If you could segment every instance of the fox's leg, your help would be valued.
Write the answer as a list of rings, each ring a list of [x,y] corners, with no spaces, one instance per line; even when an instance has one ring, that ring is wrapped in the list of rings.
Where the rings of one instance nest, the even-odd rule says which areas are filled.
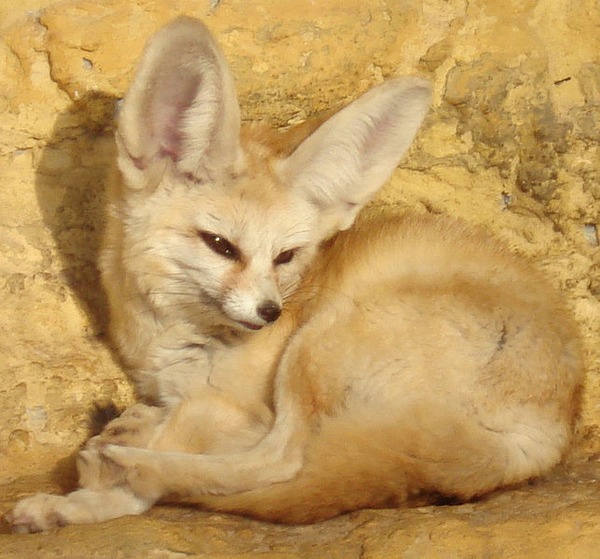
[[[273,412],[261,401],[243,401],[237,395],[206,385],[194,389],[190,396],[180,401],[155,431],[150,441],[143,445],[129,444],[117,441],[105,441],[110,444],[139,447],[162,451],[178,451],[201,454],[223,454],[243,451],[256,445],[271,428],[273,421]]]
[[[127,484],[140,497],[155,501],[168,494],[181,494],[191,497],[209,494],[224,495],[261,488],[292,479],[302,468],[304,450],[309,426],[306,417],[301,417],[293,410],[276,422],[272,430],[253,448],[241,452],[215,455],[157,451],[148,449],[110,445],[101,450],[102,454],[118,465],[125,468]]]
[[[172,410],[138,404],[129,408],[119,417],[110,422],[99,435],[89,440],[77,459],[80,489],[65,496],[38,494],[21,500],[7,517],[16,532],[36,532],[68,524],[100,522],[126,515],[142,514],[152,506],[156,499],[134,493],[127,483],[125,469],[103,455],[101,450],[108,444],[142,448],[154,448],[192,452],[231,452],[252,447],[264,437],[272,422],[272,413],[263,405],[249,406],[208,387],[193,400],[184,400]]]
[[[71,524],[77,524],[101,522],[127,515],[139,515],[146,511],[153,505],[153,501],[137,496],[128,487],[115,487],[100,491],[80,489],[64,496],[41,493],[26,498],[19,501],[12,512],[7,515],[7,519],[12,525],[14,533],[34,533],[48,530],[55,527]]]
[[[146,447],[150,441],[157,428],[168,416],[168,412],[166,408],[137,403],[127,409],[119,416],[108,423],[100,434],[90,439],[86,444],[86,448],[93,448],[107,444],[115,444],[139,447]]]
[[[126,480],[136,494],[154,501],[167,494],[183,494],[191,497],[209,494],[228,494],[255,489],[291,479],[298,473],[303,464],[305,446],[312,424],[311,417],[317,417],[318,411],[309,375],[300,370],[308,360],[300,358],[294,348],[297,344],[292,342],[281,363],[275,389],[276,412],[274,422],[270,429],[268,425],[263,424],[261,432],[255,430],[253,443],[231,449],[219,454],[210,453],[172,452],[173,446],[153,446],[144,449],[112,445],[105,446],[102,450],[103,455],[126,469]]]
[[[37,532],[68,524],[100,522],[126,515],[143,513],[152,506],[153,501],[134,494],[126,484],[123,469],[115,464],[105,460],[98,450],[107,443],[146,446],[164,415],[164,409],[137,404],[127,410],[119,417],[109,423],[101,434],[91,439],[80,453],[77,460],[80,489],[64,496],[40,493],[21,500],[7,517],[15,532]]]

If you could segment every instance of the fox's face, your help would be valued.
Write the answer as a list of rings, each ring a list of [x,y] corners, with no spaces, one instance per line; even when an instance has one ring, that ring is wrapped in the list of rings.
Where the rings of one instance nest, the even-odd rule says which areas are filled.
[[[313,258],[322,237],[318,213],[312,204],[290,191],[269,173],[253,176],[244,172],[219,184],[201,185],[168,171],[161,185],[154,194],[137,207],[136,218],[129,221],[130,261],[138,270],[152,271],[142,275],[140,288],[150,297],[156,308],[164,308],[166,313],[184,315],[188,318],[195,313],[207,313],[207,307],[211,309],[210,319],[235,328],[257,330],[279,318],[285,300],[297,287],[306,268]]]
[[[227,63],[212,37],[199,22],[184,18],[158,32],[148,43],[120,113],[117,140],[122,189],[114,209],[124,227],[123,254],[117,260],[138,293],[149,301],[156,316],[255,330],[277,319],[287,296],[294,291],[322,240],[352,224],[358,212],[385,182],[409,146],[427,110],[430,98],[430,84],[418,78],[395,79],[376,87],[288,146],[258,134],[242,135],[237,98]],[[146,304],[139,304],[140,312],[148,312]]]

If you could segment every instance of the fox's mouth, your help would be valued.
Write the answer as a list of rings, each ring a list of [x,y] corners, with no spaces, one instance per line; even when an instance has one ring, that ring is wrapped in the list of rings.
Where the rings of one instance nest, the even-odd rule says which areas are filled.
[[[239,324],[245,328],[250,330],[257,331],[263,328],[264,324],[258,324],[245,321],[237,321],[238,323]]]

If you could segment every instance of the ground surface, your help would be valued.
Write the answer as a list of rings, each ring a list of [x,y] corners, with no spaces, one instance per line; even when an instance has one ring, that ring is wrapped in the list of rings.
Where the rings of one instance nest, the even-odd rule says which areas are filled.
[[[551,479],[493,495],[479,502],[452,506],[436,506],[399,510],[363,511],[311,526],[292,527],[271,525],[242,518],[199,511],[192,508],[168,506],[157,507],[142,517],[128,517],[97,525],[71,526],[43,534],[25,535],[9,535],[5,524],[0,535],[0,558],[173,559],[196,557],[219,559],[265,558],[274,559],[510,559],[600,559],[600,461],[585,459],[554,475]],[[58,491],[57,484],[46,478],[26,476],[2,488],[0,505],[4,511],[19,497],[36,490]]]

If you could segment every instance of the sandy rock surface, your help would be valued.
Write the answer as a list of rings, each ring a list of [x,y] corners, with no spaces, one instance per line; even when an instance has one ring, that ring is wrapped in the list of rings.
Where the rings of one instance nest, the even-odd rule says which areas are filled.
[[[600,500],[597,466],[592,462],[581,462],[565,471],[556,472],[550,479],[510,491],[498,493],[478,503],[397,510],[361,511],[312,526],[279,526],[236,517],[205,512],[190,508],[160,506],[141,517],[128,517],[97,525],[71,526],[44,534],[10,535],[0,533],[0,557],[58,559],[167,559],[200,558],[223,559],[582,559],[598,558]],[[7,487],[0,504],[5,505],[30,487],[56,492],[60,486],[54,480],[25,477]]]
[[[521,253],[535,260],[567,297],[581,328],[587,355],[587,385],[578,441],[570,467],[547,482],[497,495],[481,503],[396,511],[365,511],[313,527],[285,528],[179,508],[158,508],[149,516],[33,537],[0,535],[0,557],[357,557],[368,558],[407,557],[600,557],[600,243],[600,9],[596,0],[336,0],[320,1],[166,0],[27,0],[0,3],[0,336],[2,379],[0,390],[0,499],[3,513],[20,495],[67,483],[71,453],[87,438],[89,412],[95,402],[113,401],[120,406],[132,401],[132,389],[105,343],[106,312],[95,266],[104,205],[103,187],[113,152],[114,114],[147,36],[180,12],[202,18],[219,39],[232,65],[245,121],[262,119],[284,127],[336,106],[392,75],[427,75],[435,85],[434,105],[415,146],[376,202],[422,212],[448,213],[488,227]]]

